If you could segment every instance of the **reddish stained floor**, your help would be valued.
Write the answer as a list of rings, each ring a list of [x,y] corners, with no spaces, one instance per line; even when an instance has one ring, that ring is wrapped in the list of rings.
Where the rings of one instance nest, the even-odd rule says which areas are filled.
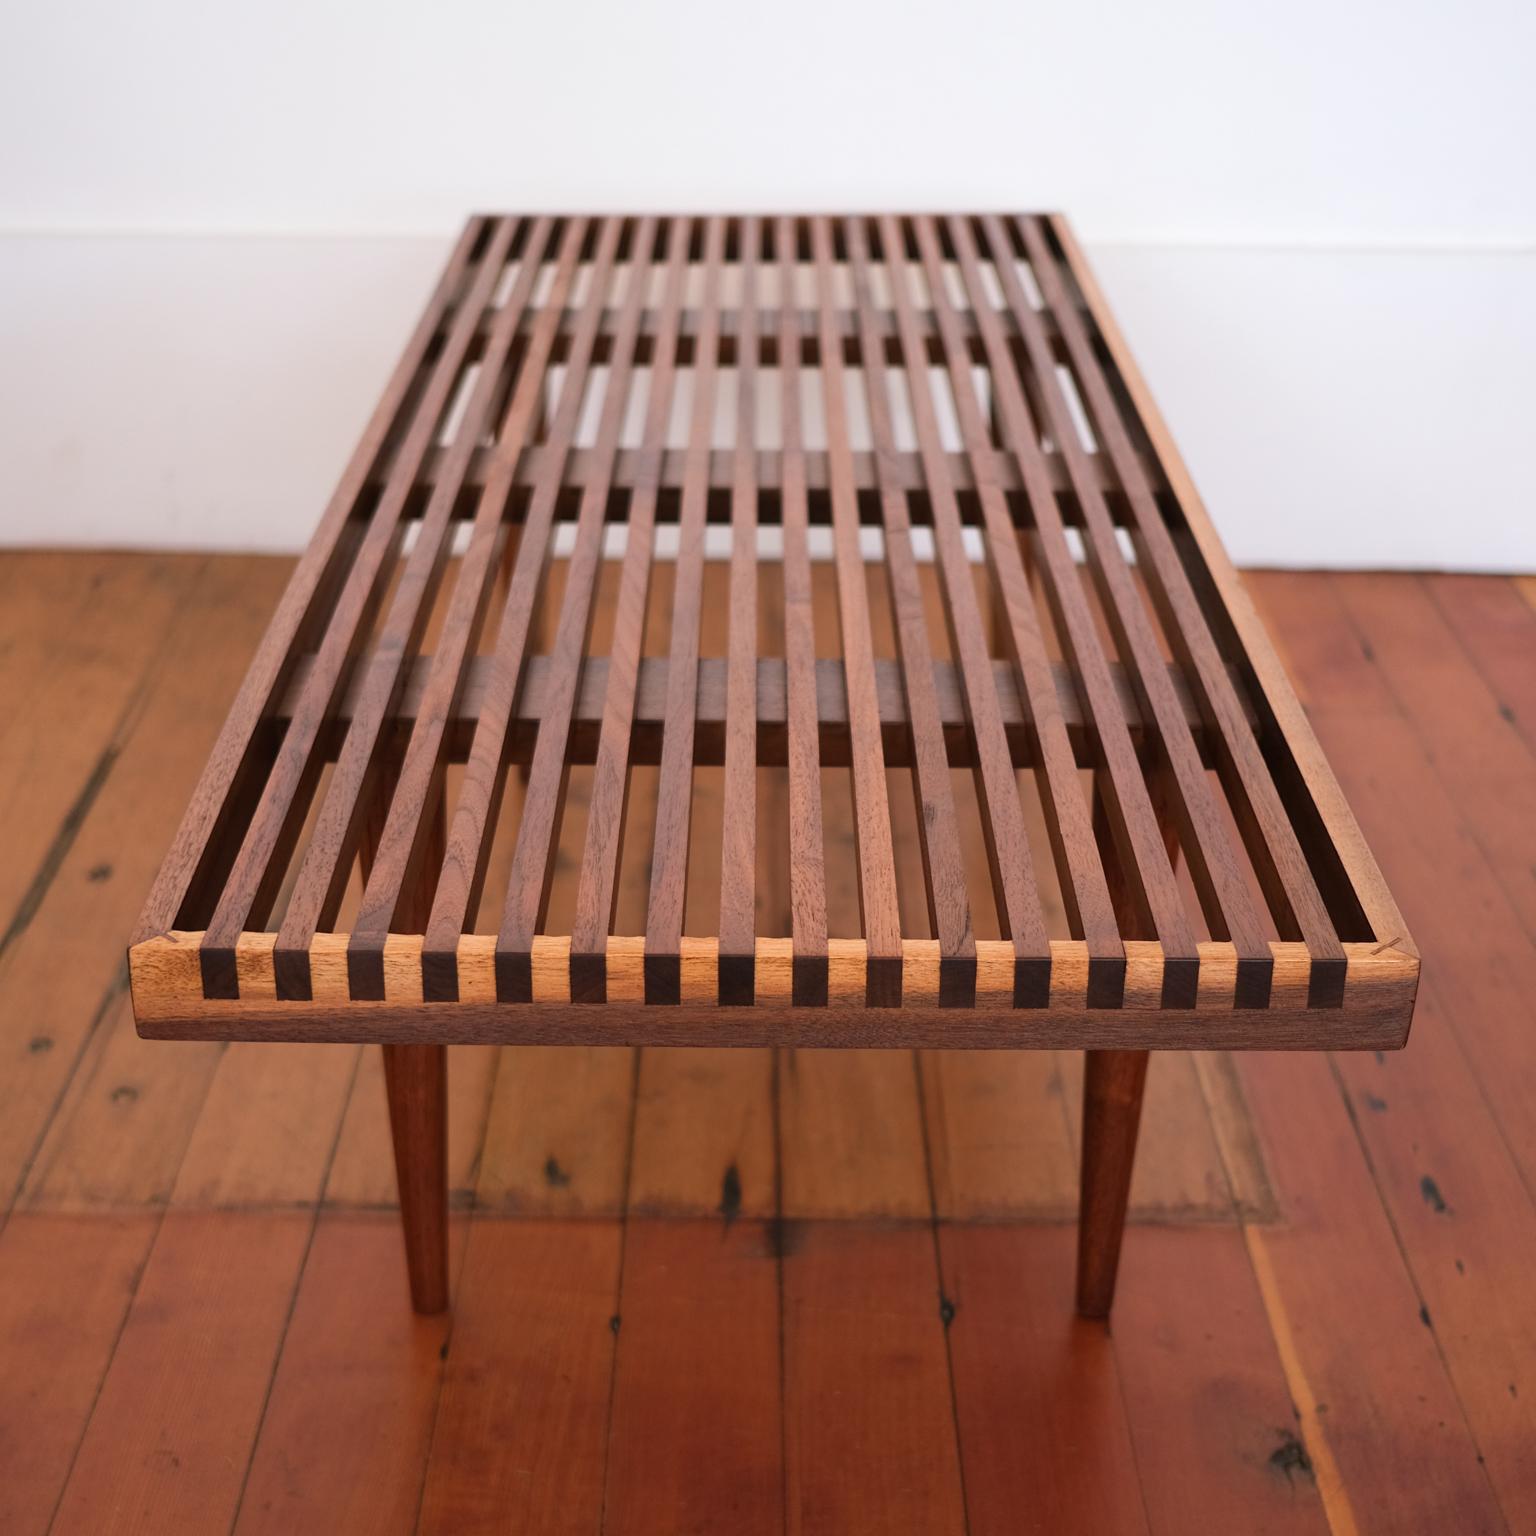
[[[1536,588],[1503,578],[1257,574],[1251,585],[1426,958],[1426,980],[1412,1046],[1396,1057],[1160,1056],[1155,1062],[1114,1327],[1075,1322],[1070,1309],[1078,1061],[1071,1056],[463,1049],[454,1054],[455,1306],[451,1320],[416,1320],[407,1308],[376,1053],[353,1049],[149,1044],[135,1038],[123,988],[122,941],[288,566],[280,560],[41,553],[0,555],[0,768],[0,1181],[0,1532],[477,1532],[1465,1532],[1536,1529],[1536,1050]]]

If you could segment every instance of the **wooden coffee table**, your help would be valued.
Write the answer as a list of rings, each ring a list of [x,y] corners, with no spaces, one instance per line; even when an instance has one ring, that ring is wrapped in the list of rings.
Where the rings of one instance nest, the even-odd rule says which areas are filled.
[[[150,897],[129,953],[136,1021],[146,1037],[382,1043],[414,1303],[425,1312],[446,1306],[446,1051],[450,1043],[1065,1048],[1087,1051],[1077,1306],[1103,1316],[1112,1298],[1148,1049],[1394,1049],[1406,1041],[1420,967],[1414,945],[1063,218],[949,217],[475,217],[468,224],[256,655]],[[698,774],[718,779],[721,856],[689,860]],[[620,870],[645,881],[644,919],[614,932]],[[707,591],[727,602],[722,655],[700,654]],[[563,815],[573,777],[585,813]]]

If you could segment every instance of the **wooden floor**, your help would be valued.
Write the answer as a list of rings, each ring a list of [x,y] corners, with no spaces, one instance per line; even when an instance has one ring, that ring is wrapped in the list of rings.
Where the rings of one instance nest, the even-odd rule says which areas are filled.
[[[450,1323],[409,1314],[376,1050],[141,1043],[127,1009],[122,943],[288,567],[270,559],[34,553],[0,556],[0,1223],[0,1532],[759,1532],[1528,1532],[1536,1525],[1536,586],[1495,578],[1255,575],[1252,587],[1425,956],[1426,978],[1411,1048],[1391,1057],[1162,1056],[1155,1060],[1113,1328],[1074,1321],[1070,1307],[1079,1060],[1070,1055],[457,1049],[452,1058],[455,1309]]]

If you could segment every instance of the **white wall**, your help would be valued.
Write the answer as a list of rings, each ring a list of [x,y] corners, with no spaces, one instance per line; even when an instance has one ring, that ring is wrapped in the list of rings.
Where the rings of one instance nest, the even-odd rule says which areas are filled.
[[[301,544],[460,217],[471,207],[1064,206],[1073,216],[1235,554],[1271,562],[1536,567],[1536,474],[1525,446],[1536,397],[1536,108],[1525,77],[1536,51],[1536,6],[1508,3],[1162,4],[853,3],[512,5],[473,0],[405,7],[355,0],[237,6],[185,0],[80,0],[11,12],[0,57],[0,537],[17,541],[200,542],[276,548]]]

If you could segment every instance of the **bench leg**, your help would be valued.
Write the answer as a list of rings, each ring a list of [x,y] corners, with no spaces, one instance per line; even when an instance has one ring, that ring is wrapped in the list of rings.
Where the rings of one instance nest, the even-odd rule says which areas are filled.
[[[386,1085],[413,1309],[422,1314],[438,1314],[448,1307],[446,1047],[441,1045],[382,1045]]]
[[[381,1046],[412,1304],[417,1313],[437,1314],[448,1308],[447,1239],[447,1050],[442,1044],[385,1045]],[[403,920],[425,926],[431,898],[430,874],[441,865],[445,840],[445,804],[439,789],[435,803],[427,810],[429,839],[422,859],[423,879],[404,906]],[[398,759],[388,758],[362,834],[358,853],[362,876],[367,880],[399,768]]]
[[[1077,1311],[1087,1318],[1107,1318],[1113,1299],[1127,1207],[1149,1053],[1135,1050],[1086,1050],[1085,1065],[1077,1283]]]
[[[1086,1318],[1108,1317],[1114,1296],[1148,1064],[1147,1050],[1088,1050],[1085,1057],[1076,1310]],[[1141,931],[1132,887],[1118,863],[1102,779],[1096,779],[1092,819],[1116,916],[1123,934],[1134,935]],[[1154,788],[1154,804],[1171,862],[1177,860],[1177,844],[1170,809]]]

